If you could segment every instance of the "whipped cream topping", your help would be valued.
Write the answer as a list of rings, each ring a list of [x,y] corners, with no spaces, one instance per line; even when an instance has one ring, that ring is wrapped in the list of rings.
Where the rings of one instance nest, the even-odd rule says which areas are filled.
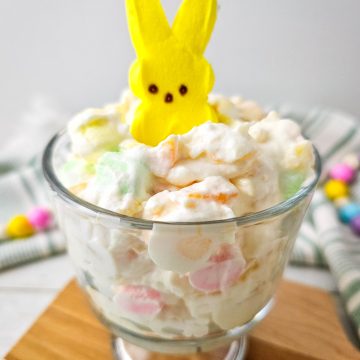
[[[113,211],[133,216],[168,221],[181,221],[212,220],[241,215],[252,212],[262,210],[290,196],[289,189],[295,193],[306,179],[312,175],[314,160],[311,143],[302,137],[299,126],[293,121],[288,119],[281,119],[277,113],[272,112],[265,116],[256,104],[236,98],[229,99],[214,95],[211,100],[223,123],[208,122],[194,128],[184,135],[172,135],[155,147],[146,146],[131,139],[128,130],[132,110],[136,101],[130,94],[126,92],[122,102],[99,109],[88,109],[73,118],[69,123],[68,130],[71,139],[72,153],[68,163],[64,165],[60,175],[64,183],[77,195],[92,203]],[[190,207],[188,202],[182,200],[185,192],[192,191],[192,185],[209,188],[204,196],[207,197],[204,207],[198,199],[196,206]],[[231,205],[220,202],[209,201],[216,197],[216,189],[219,184],[225,185],[237,191],[236,200],[232,201]],[[149,208],[162,207],[166,210],[161,216],[149,213]],[[176,216],[172,208],[170,203],[176,203]],[[208,179],[217,178],[215,183]],[[164,206],[165,198],[169,204]]]

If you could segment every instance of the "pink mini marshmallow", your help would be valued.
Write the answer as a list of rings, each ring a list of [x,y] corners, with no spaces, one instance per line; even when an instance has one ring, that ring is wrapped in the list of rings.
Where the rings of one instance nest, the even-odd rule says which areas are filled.
[[[225,290],[235,283],[244,270],[245,267],[245,263],[243,259],[229,259],[231,260],[226,260],[219,263],[215,263],[211,264],[204,268],[194,272],[190,274],[189,279],[191,286],[196,289],[203,292],[208,293]]]
[[[162,298],[161,293],[156,290],[149,287],[137,285],[128,285],[119,287],[117,293],[114,297],[114,301],[124,310],[128,312],[142,316],[150,316],[154,317],[161,311],[165,304]]]
[[[210,262],[215,263],[220,263],[226,260],[228,260],[236,258],[239,253],[232,245],[227,244],[223,244],[218,250],[217,252],[210,257]]]
[[[210,264],[205,267],[190,274],[189,279],[191,286],[200,291],[207,293],[222,291],[226,289],[235,283],[245,268],[245,261],[239,251],[229,244],[223,244],[220,248],[210,259]]]

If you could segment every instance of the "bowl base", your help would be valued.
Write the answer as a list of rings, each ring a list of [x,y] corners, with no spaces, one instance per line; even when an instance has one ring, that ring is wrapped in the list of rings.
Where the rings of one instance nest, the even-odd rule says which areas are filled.
[[[199,346],[197,353],[189,354],[181,354],[177,355],[173,354],[160,353],[152,352],[124,341],[121,338],[113,337],[112,344],[114,359],[119,360],[240,360],[245,359],[247,348],[247,336],[242,336],[237,340],[232,342],[230,346],[210,351],[203,351]]]

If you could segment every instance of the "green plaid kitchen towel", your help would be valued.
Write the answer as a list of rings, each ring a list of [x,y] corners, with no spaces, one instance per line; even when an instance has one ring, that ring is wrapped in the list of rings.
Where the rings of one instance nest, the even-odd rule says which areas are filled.
[[[291,260],[295,264],[313,266],[328,266],[337,282],[339,290],[346,304],[347,310],[358,330],[360,326],[360,240],[353,236],[347,227],[342,226],[338,221],[334,208],[325,198],[320,188],[316,193],[297,240]],[[56,129],[64,125],[64,117],[59,116],[50,110],[44,111],[40,106],[30,118],[43,121],[31,121],[33,132],[29,139],[29,134],[25,129],[29,124],[29,116],[23,124],[24,139],[14,141],[0,153],[0,222],[6,221],[8,217],[18,212],[24,212],[33,206],[45,204],[46,200],[39,161],[28,162],[30,156],[39,152],[39,143],[43,146],[45,142]],[[304,134],[314,142],[322,156],[325,173],[329,166],[351,151],[360,152],[360,134],[358,130],[359,124],[355,118],[341,112],[321,109],[315,109],[307,113],[295,110],[291,107],[281,107],[277,110],[284,116],[294,119],[302,126]],[[25,241],[14,241],[0,245],[0,270],[26,262],[45,257],[65,251],[65,241],[58,231],[54,231],[37,235]],[[360,187],[357,198],[360,202]],[[25,159],[29,165],[24,166]],[[18,150],[26,148],[26,152]]]

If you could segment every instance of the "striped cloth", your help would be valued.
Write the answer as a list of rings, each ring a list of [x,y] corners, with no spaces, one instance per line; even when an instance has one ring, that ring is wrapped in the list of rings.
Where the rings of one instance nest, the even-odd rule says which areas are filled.
[[[45,96],[38,96],[31,103],[30,109],[19,120],[16,124],[9,124],[11,137],[4,130],[0,135],[1,146],[0,159],[0,224],[5,224],[9,218],[19,213],[24,213],[34,207],[48,204],[40,164],[40,156],[35,154],[41,154],[46,143],[56,130],[64,127],[68,116],[61,113]],[[39,234],[23,241],[23,240],[0,243],[0,270],[60,253],[65,251],[65,242],[58,230]],[[2,124],[2,129],[7,128]]]
[[[329,268],[337,282],[338,288],[360,337],[360,241],[351,234],[350,230],[339,223],[334,208],[325,198],[320,188],[316,193],[301,229],[291,259],[293,264],[312,266],[325,266]],[[360,152],[360,135],[356,119],[342,112],[320,109],[315,109],[307,113],[302,112],[290,107],[281,106],[277,110],[284,116],[296,120],[301,126],[305,135],[315,143],[322,157],[325,171],[335,162],[351,151]],[[5,221],[11,216],[19,212],[24,212],[35,205],[47,204],[39,159],[30,161],[26,167],[18,155],[17,147],[3,150],[0,156],[0,202],[1,206],[0,223]],[[65,251],[65,241],[56,229],[52,231],[37,235],[25,241],[14,241],[6,243],[0,245],[0,270]],[[35,151],[28,151],[27,156],[36,153],[33,144],[38,143],[35,139],[41,139],[41,145],[56,129],[55,124],[60,125],[63,121],[58,121],[60,117],[50,111],[45,111],[46,115],[41,117],[46,131],[40,131],[37,125],[37,131],[26,148]],[[40,118],[38,113],[35,117]]]
[[[339,221],[334,207],[325,197],[320,187],[316,192],[297,239],[291,259],[292,263],[303,265],[320,266],[327,266],[334,277],[341,297],[358,336],[360,339],[360,239],[351,233],[349,226],[342,225]],[[296,120],[301,126],[305,135],[312,140],[320,152],[324,165],[323,177],[327,175],[328,170],[335,162],[340,161],[342,157],[350,152],[360,153],[360,141],[359,122],[349,115],[334,111],[316,109],[307,114],[302,114],[291,109],[282,108],[278,109],[283,115]],[[353,196],[360,203],[360,183],[353,188]]]
[[[338,162],[346,155],[351,152],[360,153],[360,140],[359,123],[356,118],[340,112],[321,109],[315,109],[308,113],[304,113],[285,107],[281,107],[277,110],[285,117],[289,117],[295,120],[299,123],[303,130],[304,135],[311,139],[321,154],[323,165],[323,180],[332,164]],[[324,211],[324,206],[333,209],[333,205],[324,198],[321,188],[318,189],[302,226],[290,261],[294,264],[320,266],[326,266],[331,264],[331,260],[326,257],[320,241],[322,238],[319,234],[318,229],[319,225],[316,221],[319,212]],[[348,226],[341,225],[336,216],[331,219],[339,227],[342,234],[343,242],[348,250],[350,258],[359,264],[360,269],[360,246],[359,239],[352,234]],[[360,203],[360,183],[359,186],[355,186],[355,191],[357,199]],[[329,221],[323,215],[323,222]]]
[[[5,223],[11,217],[18,213],[22,213],[36,206],[47,204],[49,203],[45,190],[44,181],[41,170],[39,158],[27,166],[17,171],[12,171],[4,175],[0,176],[0,201],[1,207],[0,222]],[[32,237],[27,239],[0,243],[0,270],[38,259],[48,257],[65,251],[65,241],[59,230],[55,230],[39,233]]]

